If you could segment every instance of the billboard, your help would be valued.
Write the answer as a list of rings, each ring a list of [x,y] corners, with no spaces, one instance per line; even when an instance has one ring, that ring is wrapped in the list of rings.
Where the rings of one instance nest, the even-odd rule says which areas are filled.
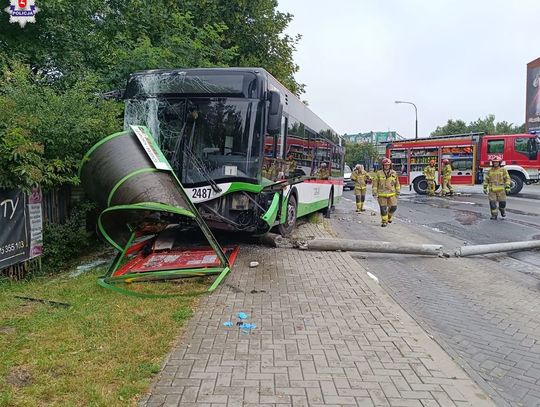
[[[0,270],[13,265],[38,256],[42,254],[42,219],[41,192],[39,188],[35,188],[29,196],[21,191],[0,189]]]
[[[526,102],[526,132],[539,131],[540,133],[540,58],[539,58],[527,64],[527,79]]]

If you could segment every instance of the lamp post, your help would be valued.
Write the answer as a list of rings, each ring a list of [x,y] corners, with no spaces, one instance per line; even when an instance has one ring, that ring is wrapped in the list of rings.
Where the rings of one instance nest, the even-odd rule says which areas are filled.
[[[415,139],[419,138],[418,137],[418,123],[417,108],[415,104],[411,102],[405,101],[395,101],[396,104],[409,104],[414,106],[415,112]]]

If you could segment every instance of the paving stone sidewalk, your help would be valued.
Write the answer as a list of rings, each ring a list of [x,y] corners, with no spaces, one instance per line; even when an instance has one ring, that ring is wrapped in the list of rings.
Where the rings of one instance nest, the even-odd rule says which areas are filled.
[[[276,249],[248,246],[243,247],[233,271],[224,283],[212,294],[201,300],[197,311],[177,345],[165,361],[163,369],[148,395],[141,400],[140,406],[316,406],[320,405],[403,406],[493,406],[492,402],[450,358],[367,274],[347,253],[311,252],[281,248]],[[235,326],[226,328],[223,323],[230,320],[236,323],[238,312],[245,312],[257,327],[249,333],[244,333]],[[330,237],[325,225],[303,224],[298,231],[301,237]],[[249,268],[249,261],[259,261],[259,268]]]

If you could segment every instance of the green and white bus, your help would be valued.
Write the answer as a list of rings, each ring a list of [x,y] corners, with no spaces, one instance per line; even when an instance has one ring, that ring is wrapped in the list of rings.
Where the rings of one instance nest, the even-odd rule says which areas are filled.
[[[200,213],[211,228],[262,234],[275,226],[286,236],[294,229],[297,218],[319,210],[325,210],[329,215],[335,202],[342,196],[343,186],[344,149],[341,138],[303,103],[266,71],[260,68],[213,68],[209,69],[183,69],[142,71],[130,75],[124,95],[126,101],[125,125],[144,125],[149,128]]]

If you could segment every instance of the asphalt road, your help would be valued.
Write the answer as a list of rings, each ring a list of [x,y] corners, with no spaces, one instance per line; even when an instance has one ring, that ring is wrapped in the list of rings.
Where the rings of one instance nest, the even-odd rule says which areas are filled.
[[[355,253],[355,258],[371,271],[385,290],[440,344],[500,406],[540,406],[540,251],[530,251],[508,254],[503,253],[465,258],[434,258],[422,256]],[[526,186],[521,195],[508,198],[508,217],[504,220],[491,221],[487,199],[479,187],[457,188],[461,195],[450,198],[430,198],[419,196],[404,189],[400,198],[395,222],[385,228],[381,228],[376,202],[368,195],[367,205],[368,211],[361,214],[354,213],[354,195],[347,191],[342,202],[337,205],[331,221],[335,231],[343,238],[378,240],[397,242],[442,244],[448,253],[462,245],[540,239],[540,186]]]

